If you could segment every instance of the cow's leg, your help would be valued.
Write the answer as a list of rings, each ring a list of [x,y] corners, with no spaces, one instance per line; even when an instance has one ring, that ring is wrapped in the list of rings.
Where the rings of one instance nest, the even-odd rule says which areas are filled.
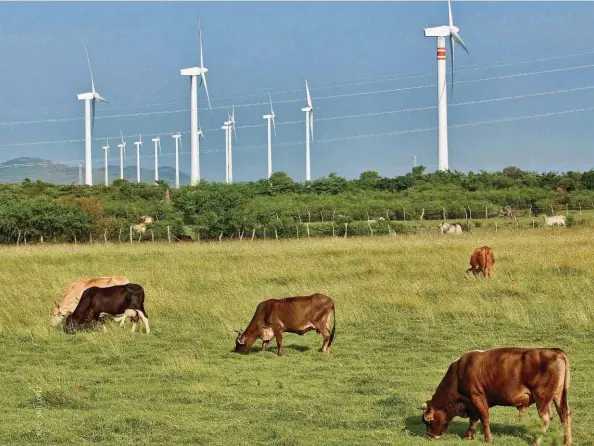
[[[488,404],[485,400],[483,396],[479,395],[471,395],[471,401],[478,411],[480,415],[480,419],[483,426],[484,434],[485,438],[485,442],[492,443],[493,438],[492,437],[490,426],[490,422],[488,408]]]
[[[571,412],[567,404],[566,399],[565,402],[560,394],[552,399],[554,403],[558,414],[563,426],[564,434],[564,445],[571,445],[572,441],[571,434]]]
[[[464,437],[464,439],[470,440],[474,438],[477,422],[478,424],[479,418],[475,416],[470,416],[470,424],[468,429]]]
[[[549,426],[551,421],[551,417],[550,408],[551,400],[547,398],[536,398],[536,405],[542,424],[542,434],[545,434]],[[541,441],[541,438],[536,438],[532,445],[535,446],[540,445]]]
[[[136,310],[138,315],[139,315],[142,320],[144,326],[147,334],[151,333],[150,332],[149,324],[148,319],[145,315],[141,310]]]
[[[283,355],[282,342],[282,331],[279,327],[275,326],[272,327],[277,342],[278,352],[278,356],[282,356]]]
[[[266,351],[266,350],[268,347],[270,341],[264,341],[263,339],[262,344],[261,352],[262,351]]]

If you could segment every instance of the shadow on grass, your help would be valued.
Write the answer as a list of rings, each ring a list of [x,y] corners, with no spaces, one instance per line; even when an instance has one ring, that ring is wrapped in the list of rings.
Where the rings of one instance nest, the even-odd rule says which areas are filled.
[[[531,435],[524,426],[512,425],[496,423],[491,423],[491,431],[495,441],[497,440],[497,437],[514,437],[526,440]],[[418,416],[410,416],[405,419],[405,430],[417,436],[426,436],[426,425],[422,422],[420,412]],[[456,418],[455,421],[450,422],[448,429],[443,433],[444,437],[454,435],[463,438],[467,431],[470,423],[465,419]],[[481,422],[478,423],[474,439],[482,441],[484,439],[484,435]]]
[[[311,348],[308,346],[301,345],[297,344],[290,344],[292,345],[288,345],[284,346],[284,348],[293,350],[301,352],[305,352],[310,350]]]

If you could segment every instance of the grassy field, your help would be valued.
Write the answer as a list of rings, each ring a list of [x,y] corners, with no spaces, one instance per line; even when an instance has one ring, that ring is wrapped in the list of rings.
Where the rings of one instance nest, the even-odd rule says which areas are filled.
[[[412,236],[179,244],[10,247],[0,249],[1,292],[0,297],[0,445],[200,445],[428,445],[418,407],[431,396],[450,363],[468,350],[513,345],[562,347],[569,355],[572,375],[568,401],[573,411],[574,445],[591,445],[594,434],[594,370],[593,229],[581,227],[475,233],[440,237],[436,233]],[[134,333],[110,321],[108,331],[68,335],[50,326],[49,309],[69,282],[77,278],[123,274],[144,287],[152,334]],[[319,354],[322,338],[314,333],[285,336],[285,357],[277,358],[274,340],[268,352],[243,355],[232,353],[236,329],[245,328],[260,300],[322,292],[336,300],[337,336],[330,355]],[[526,445],[539,425],[535,407],[531,407],[520,421],[515,408],[491,409],[495,445]],[[494,249],[496,261],[494,279],[466,279],[464,275],[472,249],[487,244]],[[461,442],[468,420],[455,418],[441,444],[482,444],[482,429],[474,442]],[[558,442],[562,425],[556,417],[543,444]]]

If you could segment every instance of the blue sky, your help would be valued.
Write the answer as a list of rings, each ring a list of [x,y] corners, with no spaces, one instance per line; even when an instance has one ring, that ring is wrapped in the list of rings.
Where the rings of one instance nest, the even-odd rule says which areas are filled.
[[[25,155],[60,161],[83,160],[84,143],[42,143],[84,138],[83,105],[75,96],[91,88],[83,46],[88,45],[97,89],[110,103],[97,106],[97,117],[139,113],[172,112],[95,120],[95,138],[142,134],[161,134],[164,154],[173,152],[171,133],[189,129],[189,80],[180,76],[178,69],[198,65],[197,16],[201,17],[209,87],[214,111],[205,111],[204,91],[200,91],[200,120],[207,139],[201,142],[201,171],[206,180],[224,181],[224,132],[218,129],[226,117],[227,107],[236,104],[237,138],[233,154],[235,182],[266,177],[266,105],[241,106],[265,102],[271,90],[277,117],[277,137],[273,141],[273,167],[302,182],[305,172],[304,123],[280,124],[304,120],[304,78],[309,81],[316,111],[315,140],[312,145],[312,177],[317,178],[334,172],[351,179],[364,170],[376,170],[387,177],[409,172],[414,157],[430,171],[437,169],[437,131],[415,131],[437,126],[437,109],[429,109],[347,119],[325,119],[352,115],[436,106],[436,41],[423,35],[423,27],[447,24],[447,2],[84,2],[3,3],[0,18],[0,48],[3,78],[0,87],[0,162]],[[588,33],[594,18],[594,3],[588,2],[453,2],[454,19],[471,53],[456,49],[456,82],[452,104],[594,86],[594,55]],[[593,107],[594,89],[583,90],[518,99],[449,107],[450,168],[463,171],[494,170],[510,165],[537,171],[587,170],[594,167],[593,111],[490,124],[458,127],[472,123]],[[103,167],[103,141],[93,141],[93,168]],[[152,144],[145,135],[143,167],[152,168]],[[411,133],[323,142],[328,140],[400,131]],[[129,137],[127,165],[135,165],[133,137]],[[480,79],[563,69],[569,70],[489,80]],[[8,124],[17,121],[39,121],[70,118],[74,121]],[[189,154],[182,155],[182,169],[188,172]],[[160,165],[172,165],[174,156],[163,156]],[[114,165],[118,140],[110,139]],[[189,134],[183,136],[184,150],[189,151]],[[498,62],[510,62],[504,66],[491,67]]]

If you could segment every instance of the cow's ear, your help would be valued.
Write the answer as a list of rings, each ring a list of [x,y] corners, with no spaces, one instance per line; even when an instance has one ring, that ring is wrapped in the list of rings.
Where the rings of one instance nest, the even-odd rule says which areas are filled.
[[[424,407],[423,412],[423,417],[425,421],[429,422],[434,420],[434,411],[433,407],[427,407],[427,403],[422,406]]]

